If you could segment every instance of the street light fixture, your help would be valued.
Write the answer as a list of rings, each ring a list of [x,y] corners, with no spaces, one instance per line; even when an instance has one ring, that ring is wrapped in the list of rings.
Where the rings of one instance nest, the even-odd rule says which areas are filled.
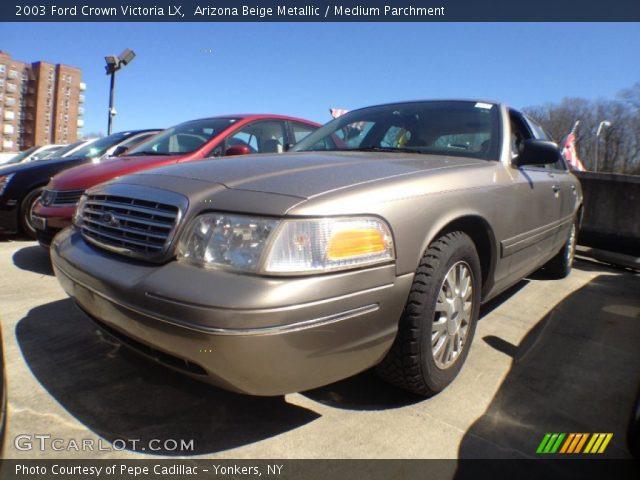
[[[594,172],[598,172],[598,164],[599,142],[599,138],[604,128],[607,128],[611,126],[611,122],[606,120],[601,122],[600,123],[598,127],[596,135],[595,156],[595,165]]]
[[[108,135],[112,134],[112,126],[113,118],[117,113],[114,107],[115,81],[115,73],[123,67],[130,63],[136,56],[134,52],[127,48],[117,57],[114,55],[105,56],[105,60],[106,64],[105,68],[106,74],[111,76],[110,83],[109,105],[108,118]]]

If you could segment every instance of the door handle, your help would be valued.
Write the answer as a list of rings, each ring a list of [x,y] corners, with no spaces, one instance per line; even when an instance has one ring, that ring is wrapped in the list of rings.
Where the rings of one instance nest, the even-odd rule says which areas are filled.
[[[554,184],[552,187],[552,190],[555,192],[553,193],[558,193],[560,190],[560,186],[558,184]]]

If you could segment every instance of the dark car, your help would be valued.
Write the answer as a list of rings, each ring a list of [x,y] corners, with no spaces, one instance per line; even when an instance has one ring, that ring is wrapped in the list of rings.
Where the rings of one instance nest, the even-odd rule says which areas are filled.
[[[77,201],[86,189],[116,177],[172,164],[252,153],[282,153],[321,125],[303,119],[273,114],[243,114],[212,117],[188,121],[167,129],[157,136],[137,145],[118,158],[110,159],[97,166],[83,165],[64,171],[52,179],[33,211],[34,223],[38,228],[36,235],[39,243],[47,249],[54,235],[65,227],[70,225]]]
[[[3,347],[2,332],[0,327],[0,455],[3,449],[5,428],[6,418],[6,406],[7,400],[6,383],[4,369],[4,362]]]
[[[134,130],[115,133],[94,142],[79,150],[69,157],[52,159],[42,162],[34,162],[0,167],[0,234],[12,234],[21,231],[35,239],[35,229],[31,215],[32,209],[51,177],[64,170],[79,165],[99,161],[113,152],[116,147],[131,146],[161,131],[160,129],[146,129],[144,130]]]

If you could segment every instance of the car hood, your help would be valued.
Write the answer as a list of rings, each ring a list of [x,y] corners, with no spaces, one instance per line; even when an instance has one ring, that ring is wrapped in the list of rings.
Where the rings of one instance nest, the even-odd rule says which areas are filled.
[[[89,188],[99,183],[107,181],[119,176],[134,173],[146,169],[173,164],[183,157],[179,155],[173,155],[171,156],[145,156],[117,157],[105,159],[98,163],[84,164],[64,171],[54,177],[49,184],[49,188],[56,190],[77,190]]]
[[[476,165],[488,164],[488,161],[469,158],[416,154],[368,152],[302,152],[276,155],[253,155],[197,162],[155,169],[140,175],[158,175],[179,177],[221,184],[230,189],[244,190],[285,195],[306,199],[340,189],[399,176],[419,174],[438,170]]]
[[[0,166],[0,175],[4,175],[26,171],[34,171],[40,169],[56,168],[64,165],[77,163],[85,161],[85,158],[71,157],[64,158],[50,159],[7,165]]]

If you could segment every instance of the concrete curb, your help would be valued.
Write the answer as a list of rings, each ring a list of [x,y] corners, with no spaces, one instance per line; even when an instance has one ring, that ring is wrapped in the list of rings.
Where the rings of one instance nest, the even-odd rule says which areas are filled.
[[[602,262],[611,264],[640,271],[640,257],[618,253],[600,249],[578,246],[576,249],[576,255],[588,257]]]

